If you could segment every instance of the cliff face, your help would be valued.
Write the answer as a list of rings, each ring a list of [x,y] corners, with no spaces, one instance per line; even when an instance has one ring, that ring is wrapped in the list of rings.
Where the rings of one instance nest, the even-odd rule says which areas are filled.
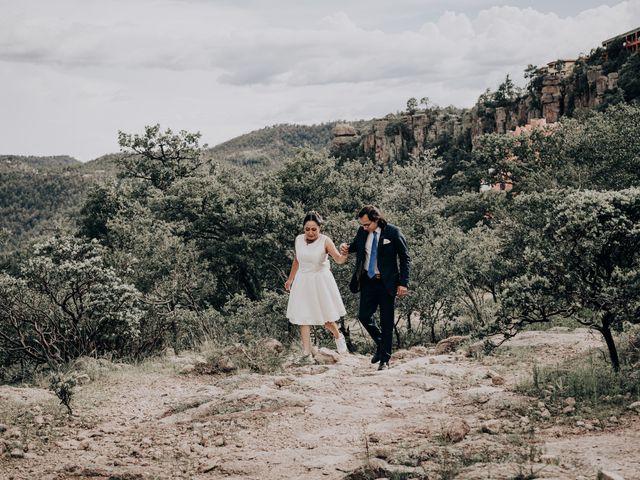
[[[482,96],[472,108],[459,110],[450,108],[444,109],[434,108],[412,114],[390,115],[382,119],[375,119],[359,130],[345,124],[339,125],[334,130],[333,154],[337,156],[351,156],[355,152],[380,162],[403,161],[445,141],[460,145],[474,145],[478,136],[489,133],[505,133],[539,118],[544,118],[548,124],[557,122],[563,115],[571,115],[577,110],[594,108],[601,104],[606,94],[617,89],[618,72],[603,75],[601,66],[585,67],[582,63],[576,70],[574,62],[558,62],[544,69],[540,74],[537,88],[523,96],[499,106]]]

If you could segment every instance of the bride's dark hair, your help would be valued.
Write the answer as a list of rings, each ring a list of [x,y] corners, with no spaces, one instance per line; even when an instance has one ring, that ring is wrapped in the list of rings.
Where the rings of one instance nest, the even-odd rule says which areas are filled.
[[[308,212],[307,212],[302,222],[303,226],[309,221],[313,221],[319,225],[317,226],[322,226],[323,222],[323,220],[319,213],[315,211],[310,211]]]

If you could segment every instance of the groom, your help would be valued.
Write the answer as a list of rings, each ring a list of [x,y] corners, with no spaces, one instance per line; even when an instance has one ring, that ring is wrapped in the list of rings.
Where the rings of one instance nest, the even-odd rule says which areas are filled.
[[[372,363],[380,362],[378,370],[389,369],[389,360],[391,356],[395,301],[396,296],[402,298],[407,294],[410,260],[407,243],[403,235],[396,226],[388,224],[377,207],[370,205],[363,207],[357,215],[360,226],[351,244],[344,243],[340,247],[341,254],[356,253],[356,265],[349,287],[353,293],[360,292],[360,300],[358,318],[378,347],[372,359]],[[373,316],[378,307],[380,308],[380,329],[376,324]]]

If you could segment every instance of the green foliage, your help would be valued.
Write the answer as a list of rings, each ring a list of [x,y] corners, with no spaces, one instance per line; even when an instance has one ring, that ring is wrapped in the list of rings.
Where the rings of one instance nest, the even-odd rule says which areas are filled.
[[[119,161],[124,171],[123,176],[140,179],[147,184],[163,191],[178,179],[194,176],[203,162],[202,157],[203,150],[208,146],[199,146],[200,133],[190,133],[183,130],[175,135],[170,128],[164,132],[160,132],[160,124],[146,126],[144,134],[127,134],[121,131],[118,132],[118,142],[122,151],[126,153]]]
[[[219,330],[224,333],[224,341],[233,342],[247,343],[256,338],[274,338],[281,341],[286,341],[290,336],[292,328],[286,317],[288,295],[284,293],[275,291],[269,291],[264,294],[262,299],[258,301],[252,301],[245,296],[237,295],[231,298],[225,306],[224,314],[220,321]]]
[[[14,358],[33,364],[46,363],[52,366],[64,364],[83,355],[100,354],[125,355],[129,341],[137,335],[141,313],[137,306],[138,293],[132,286],[123,282],[114,269],[105,265],[104,252],[97,242],[86,243],[71,237],[52,238],[36,246],[31,257],[22,267],[21,279],[4,274],[0,274],[0,345]]]
[[[331,144],[333,138],[332,130],[336,123],[331,122],[313,126],[283,124],[264,128],[238,137],[211,148],[206,152],[206,156],[225,164],[261,169],[271,169],[280,167],[283,162],[298,155],[300,149],[308,149],[320,152],[327,149]]]
[[[541,99],[542,95],[543,79],[543,75],[537,66],[529,64],[524,72],[524,78],[528,80],[526,88],[528,94],[531,100],[532,107],[541,111],[542,107]]]
[[[624,321],[636,323],[640,312],[640,237],[637,226],[640,222],[640,189],[630,189],[617,192],[583,192],[522,195],[516,201],[523,215],[520,225],[526,227],[506,232],[514,245],[513,250],[520,250],[522,263],[513,266],[514,276],[505,283],[498,326],[506,334],[511,334],[529,323],[547,322],[554,317],[567,317],[601,332],[607,344],[613,367],[618,370],[619,360],[611,330],[621,331]]]
[[[624,64],[630,55],[630,52],[624,46],[624,38],[619,38],[609,45],[606,50],[606,59],[602,66],[602,72],[605,76],[610,73],[619,71],[621,66]]]
[[[407,114],[412,115],[416,113],[418,106],[418,102],[416,98],[412,97],[407,100],[406,106],[407,108]]]
[[[74,377],[67,372],[65,373],[60,370],[58,370],[51,375],[49,387],[52,392],[60,399],[60,403],[66,407],[69,415],[73,414],[71,406],[72,397],[74,396],[74,389],[76,385],[76,381]]]
[[[619,74],[618,86],[624,91],[624,99],[628,102],[640,100],[640,54],[636,53],[631,56],[621,68]]]
[[[513,181],[515,192],[568,187],[594,189],[624,189],[640,183],[640,105],[621,104],[612,106],[603,112],[594,112],[579,119],[564,119],[559,128],[552,130],[535,130],[528,135],[510,136],[491,134],[480,137],[468,168],[457,177],[466,183],[479,185],[481,180],[499,182],[508,179]]]
[[[601,355],[592,354],[585,358],[577,360],[573,359],[565,364],[557,366],[545,367],[535,367],[531,379],[518,386],[520,392],[547,399],[550,407],[560,413],[565,406],[564,400],[568,398],[575,398],[578,413],[584,407],[594,407],[600,409],[615,408],[620,409],[625,407],[630,398],[635,399],[640,398],[640,376],[636,368],[630,365],[623,365],[619,372],[612,373],[610,366],[603,360]]]

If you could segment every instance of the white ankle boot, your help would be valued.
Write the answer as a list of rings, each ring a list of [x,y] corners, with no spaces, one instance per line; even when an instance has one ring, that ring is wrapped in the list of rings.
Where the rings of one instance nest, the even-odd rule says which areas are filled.
[[[346,341],[344,335],[340,334],[340,336],[336,339],[335,339],[337,350],[338,353],[343,354],[348,352],[348,347],[347,349]]]

